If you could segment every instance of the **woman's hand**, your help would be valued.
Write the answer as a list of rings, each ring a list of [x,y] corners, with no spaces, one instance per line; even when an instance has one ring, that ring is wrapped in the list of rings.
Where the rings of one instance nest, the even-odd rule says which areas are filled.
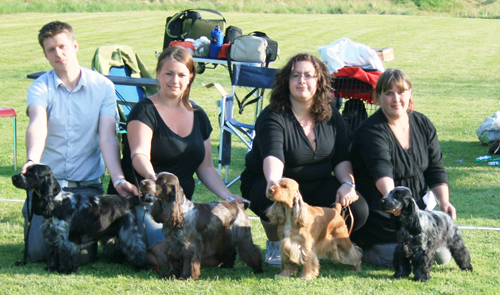
[[[269,190],[270,190],[271,186],[278,185],[280,184],[277,181],[273,180],[269,180],[267,183],[266,192],[265,190],[266,197]]]
[[[455,219],[456,221],[456,208],[449,202],[448,202],[441,204],[440,207],[442,211],[448,213],[454,221]]]
[[[227,201],[245,202],[246,202],[250,203],[251,202],[238,195],[232,194],[225,197],[226,202]]]
[[[344,183],[338,188],[336,195],[336,202],[341,204],[344,208],[345,207],[349,205],[358,200],[358,196],[354,187],[348,184]]]

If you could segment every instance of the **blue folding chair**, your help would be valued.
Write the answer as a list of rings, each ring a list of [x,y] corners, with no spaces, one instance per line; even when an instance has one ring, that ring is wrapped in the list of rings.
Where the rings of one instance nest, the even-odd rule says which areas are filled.
[[[254,127],[255,121],[262,109],[265,89],[272,88],[277,69],[262,67],[251,66],[242,64],[233,63],[231,72],[232,76],[232,92],[229,94],[224,94],[218,102],[220,133],[218,164],[218,173],[222,174],[222,166],[225,170],[224,182],[228,187],[238,181],[241,176],[238,176],[232,180],[229,180],[229,167],[231,163],[231,143],[233,134],[245,144],[249,151],[252,147],[255,131]],[[255,114],[251,123],[245,123],[237,120],[234,116],[234,109],[235,101],[239,108],[239,114],[241,114],[247,105],[255,104]],[[237,92],[242,92],[242,89],[246,89],[246,95],[240,100],[237,95]]]
[[[152,78],[139,57],[131,47],[126,45],[110,45],[97,48],[92,61],[92,69],[99,72],[104,75],[121,77]],[[120,133],[126,133],[126,124],[128,115],[133,106],[139,101],[146,97],[146,93],[151,94],[156,92],[156,88],[146,88],[130,85],[115,85],[118,112],[120,117],[117,131]]]
[[[129,85],[115,85],[115,90],[117,98],[117,105],[120,117],[120,124],[125,123],[132,108],[136,103],[146,97],[146,94],[143,88],[135,86]],[[109,73],[110,76],[130,77],[131,71],[130,67],[126,65],[122,67],[111,67]]]

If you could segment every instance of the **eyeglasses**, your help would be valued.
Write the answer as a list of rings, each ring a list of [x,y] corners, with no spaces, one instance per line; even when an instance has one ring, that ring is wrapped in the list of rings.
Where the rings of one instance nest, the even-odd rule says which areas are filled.
[[[290,76],[291,81],[292,80],[300,80],[302,76],[305,80],[317,79],[317,75],[312,75],[307,73],[305,74],[301,74],[295,73]]]

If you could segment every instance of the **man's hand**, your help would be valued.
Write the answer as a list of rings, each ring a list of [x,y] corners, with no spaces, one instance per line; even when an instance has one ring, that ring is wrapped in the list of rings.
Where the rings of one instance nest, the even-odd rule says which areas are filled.
[[[126,197],[129,196],[137,196],[139,195],[139,191],[137,187],[129,182],[125,180],[116,186],[116,190],[120,196]]]

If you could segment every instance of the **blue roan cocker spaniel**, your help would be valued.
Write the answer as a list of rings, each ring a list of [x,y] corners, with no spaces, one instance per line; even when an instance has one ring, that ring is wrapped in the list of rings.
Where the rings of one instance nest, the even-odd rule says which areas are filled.
[[[395,250],[393,264],[394,262],[395,274],[392,276],[396,278],[403,277],[408,277],[412,271],[413,266],[414,281],[426,281],[430,279],[430,270],[434,262],[435,253],[443,246],[447,246],[458,266],[463,270],[472,270],[470,255],[463,241],[461,233],[451,217],[447,213],[440,211],[430,211],[420,210],[412,197],[412,194],[409,188],[399,186],[390,192],[388,196],[381,199],[380,204],[381,209],[387,211],[397,210],[401,209],[401,214],[395,217],[401,228],[398,234],[398,245]]]
[[[42,215],[45,219],[40,229],[43,237],[49,246],[49,251],[46,270],[69,274],[78,271],[81,249],[90,244],[99,240],[104,247],[104,254],[111,260],[120,263],[124,260],[128,260],[136,269],[146,268],[146,248],[142,235],[138,232],[136,218],[132,207],[140,202],[137,197],[126,198],[115,195],[104,196],[88,195],[82,195],[63,191],[54,176],[50,167],[46,165],[38,164],[29,167],[25,174],[18,173],[12,177],[13,184],[18,188],[32,192],[32,209],[35,215]]]

